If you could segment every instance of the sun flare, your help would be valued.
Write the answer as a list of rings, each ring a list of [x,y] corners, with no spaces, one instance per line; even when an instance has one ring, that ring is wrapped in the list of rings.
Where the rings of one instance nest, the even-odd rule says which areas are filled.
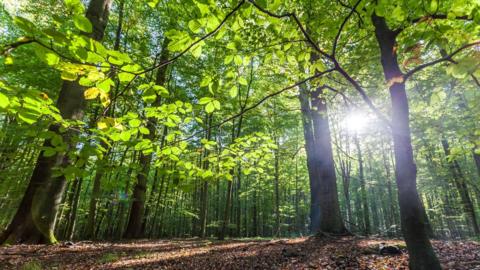
[[[351,132],[356,132],[356,133],[364,131],[367,126],[369,125],[370,119],[368,115],[364,113],[360,112],[350,112],[344,119],[342,124],[343,128]]]

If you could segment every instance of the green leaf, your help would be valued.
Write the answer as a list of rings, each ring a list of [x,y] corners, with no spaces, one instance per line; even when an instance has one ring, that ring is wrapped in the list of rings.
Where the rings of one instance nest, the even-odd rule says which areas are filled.
[[[238,87],[236,86],[234,86],[230,89],[229,94],[231,98],[235,98],[238,94]]]
[[[204,97],[200,99],[199,102],[200,105],[203,105],[211,102],[213,99],[209,97]]]
[[[120,82],[129,82],[136,76],[133,74],[125,72],[122,72],[118,74],[118,79],[119,77]]]
[[[221,106],[219,101],[215,100],[212,102],[214,106],[217,110],[220,110]]]
[[[438,4],[438,0],[432,0],[430,3],[430,12],[435,13],[433,12],[437,12]]]
[[[46,148],[43,152],[43,156],[46,157],[50,157],[55,155],[56,153],[55,149],[50,147]]]
[[[205,107],[205,111],[208,113],[212,113],[215,109],[215,107],[213,103],[213,102],[208,103]]]
[[[140,133],[146,135],[150,134],[150,133],[149,129],[144,127],[140,127],[139,129]]]
[[[92,33],[93,28],[91,23],[85,16],[81,15],[74,15],[73,19],[75,27],[80,30],[86,33]]]
[[[84,9],[85,9],[83,5],[80,0],[64,0],[65,4],[69,10],[74,11],[72,12],[76,14],[80,14],[84,13]]]
[[[0,94],[0,107],[2,108],[6,108],[10,103],[10,102],[7,96],[1,93]]]
[[[75,81],[77,78],[78,77],[77,74],[70,72],[66,70],[63,70],[61,74],[61,76],[62,80],[71,81]]]
[[[13,58],[11,56],[7,56],[5,59],[4,63],[5,65],[9,65],[13,64]]]
[[[142,122],[138,119],[133,119],[129,121],[129,125],[134,128],[137,127],[139,127],[141,123]]]
[[[39,45],[35,46],[35,52],[40,59],[47,64],[51,66],[58,64],[60,59],[58,55]]]
[[[16,16],[13,18],[13,22],[20,28],[26,32],[29,33],[33,32],[34,28],[35,30],[35,26],[32,22],[22,17]]]
[[[243,64],[243,61],[241,56],[237,55],[235,55],[234,58],[234,62],[236,65],[240,65]]]
[[[396,6],[398,7],[395,7],[391,15],[394,20],[401,22],[405,19],[405,13],[401,6]]]
[[[196,58],[199,58],[201,56],[202,52],[202,46],[198,45],[194,47],[191,51],[192,55]]]
[[[232,55],[227,55],[224,60],[224,64],[226,64],[226,65],[231,63],[233,60],[234,56]]]
[[[100,93],[100,89],[95,87],[92,87],[85,90],[84,95],[85,99],[89,100],[90,99],[95,99]]]
[[[120,133],[120,138],[121,140],[126,142],[130,140],[131,136],[131,133],[127,131],[124,131]]]
[[[152,0],[147,3],[151,8],[155,8],[158,3],[159,0]]]
[[[197,1],[195,1],[196,6],[198,7],[202,15],[203,16],[207,15],[210,11],[209,6],[205,4],[203,4]]]
[[[247,80],[243,77],[240,77],[238,81],[241,85],[247,86],[248,84]]]
[[[199,20],[191,20],[188,24],[189,29],[194,33],[198,33],[202,26],[198,21]]]

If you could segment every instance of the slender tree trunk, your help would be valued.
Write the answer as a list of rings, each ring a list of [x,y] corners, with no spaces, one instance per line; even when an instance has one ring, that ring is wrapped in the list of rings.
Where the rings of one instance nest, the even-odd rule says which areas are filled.
[[[83,178],[77,178],[74,185],[74,188],[73,193],[74,191],[73,199],[71,204],[71,208],[67,216],[68,220],[66,229],[65,238],[68,240],[72,240],[74,231],[75,230],[76,220],[77,213],[79,200]]]
[[[150,164],[152,160],[152,153],[144,154],[142,151],[140,154],[139,163],[141,166],[141,170],[137,176],[137,181],[134,187],[131,208],[128,223],[124,235],[125,238],[136,238],[141,237],[144,232],[142,232],[142,222],[144,217],[146,193],[148,177],[150,170]],[[156,136],[156,126],[157,122],[155,118],[153,118],[148,120],[147,127],[150,133],[146,136],[152,143]],[[167,65],[159,68],[157,72],[156,85],[164,86],[166,82],[166,77]],[[164,62],[168,60],[169,56],[168,46],[169,40],[165,37],[162,47],[162,52],[160,58],[160,62]],[[158,95],[156,100],[153,104],[153,106],[159,106],[161,103],[161,99]]]
[[[70,162],[64,153],[58,153],[49,157],[45,157],[43,150],[38,158],[28,186],[15,215],[8,227],[0,237],[0,243],[55,243],[56,239],[53,233],[59,204],[61,201],[66,185],[66,180],[64,176],[56,177],[52,177],[54,167],[66,167]],[[85,106],[84,92],[84,88],[76,82],[64,81],[57,102],[57,107],[64,119],[78,120],[82,120]],[[107,24],[111,0],[91,0],[85,16],[92,22],[93,32],[90,37],[98,41],[103,38],[105,28]],[[70,149],[74,147],[72,144],[72,138],[75,134],[69,131],[64,133],[59,133],[59,126],[53,125],[48,129],[61,136]],[[52,144],[49,138],[44,143],[44,147],[51,147]]]
[[[357,150],[357,155],[359,170],[359,179],[361,196],[363,211],[364,227],[364,231],[365,235],[367,235],[371,234],[370,218],[369,211],[368,203],[366,186],[364,172],[363,158],[361,148],[358,137],[355,133],[354,140],[354,142],[356,146]]]
[[[480,230],[476,219],[476,215],[468,188],[466,183],[465,178],[458,163],[455,159],[449,160],[450,151],[450,147],[448,142],[446,138],[442,138],[442,141],[441,141],[444,151],[454,183],[460,196],[461,201],[462,203],[463,209],[467,217],[467,223],[469,223],[472,228],[475,235],[480,235]]]
[[[206,234],[206,231],[208,215],[208,191],[209,185],[208,180],[202,179],[203,182],[201,190],[200,206],[200,226],[199,237],[205,238]],[[206,133],[206,139],[209,140],[211,139],[211,127],[213,118],[213,114],[209,114],[206,121],[208,126]],[[203,164],[203,169],[208,170],[209,168],[209,163],[207,159],[208,155],[208,150],[205,149]]]
[[[225,234],[230,221],[230,212],[232,196],[233,183],[233,179],[229,181],[227,183],[227,194],[225,207],[224,212],[224,216],[223,220],[218,239],[220,240],[224,240]],[[236,137],[235,121],[232,121],[232,143],[233,143]],[[234,177],[235,172],[235,168],[230,171],[230,175],[232,175],[232,179]],[[240,131],[241,127],[241,126],[237,127]]]
[[[416,175],[417,171],[413,156],[410,127],[409,124],[409,107],[405,87],[404,78],[397,61],[396,48],[396,39],[398,32],[390,30],[384,17],[378,17],[374,12],[372,19],[375,29],[376,38],[379,44],[382,64],[385,78],[389,85],[392,107],[392,129],[394,146],[395,164],[395,172],[398,189],[398,194],[402,229],[409,254],[409,265],[411,270],[432,270],[441,269],[440,264],[434,252],[428,236],[428,220],[426,220],[425,211],[420,199],[416,186]]]
[[[275,195],[275,230],[273,234],[275,236],[279,236],[280,234],[280,213],[279,182],[279,145],[278,138],[275,138],[276,146],[277,144],[277,149],[275,149],[274,166],[274,175]]]

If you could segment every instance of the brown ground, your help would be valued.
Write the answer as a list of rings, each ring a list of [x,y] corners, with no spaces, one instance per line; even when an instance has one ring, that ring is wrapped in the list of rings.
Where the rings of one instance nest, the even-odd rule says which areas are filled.
[[[27,270],[50,269],[243,269],[378,269],[407,269],[408,254],[393,256],[379,256],[378,251],[378,243],[383,242],[404,248],[404,242],[396,240],[369,239],[354,237],[335,238],[304,238],[269,240],[233,240],[221,242],[196,239],[172,240],[150,240],[114,243],[106,242],[78,242],[72,246],[62,245],[54,246],[32,245],[19,245],[7,247],[0,247],[0,269],[22,269]],[[464,241],[437,241],[433,244],[445,269],[480,269],[480,243]]]

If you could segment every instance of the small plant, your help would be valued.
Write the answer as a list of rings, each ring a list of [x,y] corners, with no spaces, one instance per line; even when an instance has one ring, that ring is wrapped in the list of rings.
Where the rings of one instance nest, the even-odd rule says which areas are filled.
[[[102,263],[108,263],[116,261],[119,259],[119,255],[115,253],[106,253],[101,257],[99,261]]]
[[[21,267],[21,270],[41,270],[43,269],[40,263],[36,261],[30,261],[26,263]]]

